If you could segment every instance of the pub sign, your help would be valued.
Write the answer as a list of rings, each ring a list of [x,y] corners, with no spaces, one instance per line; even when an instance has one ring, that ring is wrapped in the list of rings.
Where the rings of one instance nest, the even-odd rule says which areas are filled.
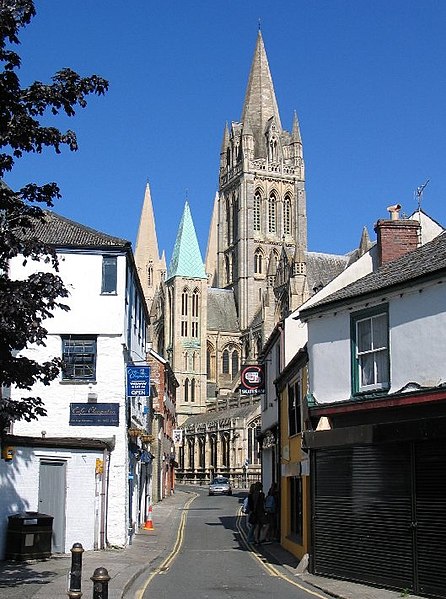
[[[265,379],[263,366],[250,364],[252,365],[242,365],[241,372],[241,378],[240,393],[243,395],[255,395],[265,393]]]

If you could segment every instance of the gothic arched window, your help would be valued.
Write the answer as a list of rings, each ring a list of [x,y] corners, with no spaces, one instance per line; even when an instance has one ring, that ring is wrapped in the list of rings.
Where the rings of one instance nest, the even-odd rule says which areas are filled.
[[[253,227],[254,231],[260,231],[261,229],[261,196],[259,191],[258,190],[255,194],[254,199],[254,206],[253,223]]]
[[[187,316],[188,312],[188,290],[185,288],[182,293],[181,300],[181,315],[183,316]]]
[[[192,305],[191,310],[192,314],[191,323],[191,336],[195,338],[199,337],[199,289],[194,289],[191,300]]]
[[[222,370],[223,374],[229,374],[229,352],[226,348],[223,352],[222,361]]]
[[[230,202],[229,198],[227,198],[226,201],[226,214],[227,236],[227,241],[228,245],[232,243],[232,232],[233,234],[232,225],[232,214]]]
[[[283,208],[283,231],[284,235],[291,235],[291,199],[289,195],[286,195],[284,199]]]
[[[263,270],[263,254],[262,252],[259,248],[255,251],[254,256],[254,273],[257,274],[262,274]]]
[[[225,270],[226,280],[226,284],[229,284],[231,281],[231,268],[230,259],[228,255],[225,255]]]
[[[215,367],[214,349],[210,343],[208,343],[206,353],[206,367],[207,375],[208,379],[213,379],[215,376],[215,370],[214,365]]]
[[[234,350],[231,357],[232,361],[232,377],[234,378],[238,372],[239,370],[239,356],[238,351]]]
[[[238,198],[234,193],[232,203],[232,241],[237,240],[238,236],[238,213],[239,203]]]
[[[148,287],[152,287],[153,285],[153,268],[152,264],[149,264],[147,268],[147,281]]]
[[[189,380],[187,377],[184,382],[184,402],[188,402],[189,400]]]
[[[190,392],[191,402],[195,402],[195,398],[196,382],[194,378],[191,379]]]
[[[276,232],[276,198],[274,193],[271,193],[268,200],[268,230],[271,234]]]

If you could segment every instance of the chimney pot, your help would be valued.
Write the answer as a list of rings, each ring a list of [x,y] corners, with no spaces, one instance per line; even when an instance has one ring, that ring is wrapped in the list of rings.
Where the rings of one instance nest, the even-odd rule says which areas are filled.
[[[391,220],[398,220],[399,218],[399,212],[401,208],[401,206],[400,204],[396,204],[387,207],[387,211],[391,214],[390,215]]]

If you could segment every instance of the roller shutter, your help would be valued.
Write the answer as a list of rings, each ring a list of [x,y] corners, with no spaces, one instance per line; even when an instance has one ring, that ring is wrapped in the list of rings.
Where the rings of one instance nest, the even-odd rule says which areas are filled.
[[[413,541],[411,487],[411,463],[410,446],[401,444],[363,445],[315,450],[313,454],[313,547],[313,571],[317,574],[342,578],[394,588],[413,588]]]
[[[418,575],[418,592],[437,597],[446,597],[446,440],[435,440],[416,444],[415,448],[416,468],[416,482],[415,486],[416,498],[416,564]]]

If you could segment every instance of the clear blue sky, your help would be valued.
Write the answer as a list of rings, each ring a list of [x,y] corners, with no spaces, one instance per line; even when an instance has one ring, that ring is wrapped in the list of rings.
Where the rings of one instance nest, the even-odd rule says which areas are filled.
[[[57,126],[74,128],[78,136],[80,151],[57,156],[50,152],[22,160],[7,181],[14,185],[33,180],[57,180],[64,195],[55,208],[61,214],[110,234],[135,240],[146,180],[150,181],[160,247],[170,260],[177,228],[187,193],[203,254],[206,247],[209,223],[217,182],[220,146],[225,122],[240,119],[249,70],[254,49],[259,19],[272,73],[283,126],[290,130],[295,109],[300,119],[306,165],[309,248],[315,251],[344,253],[357,246],[364,224],[374,238],[373,222],[386,216],[388,204],[400,203],[407,214],[416,209],[414,190],[430,178],[421,207],[442,224],[446,224],[446,2],[442,0],[258,0],[165,0],[37,0],[38,15],[22,35],[22,81],[48,80],[55,71],[68,65],[84,75],[98,73],[111,81],[107,96],[94,99],[72,119],[56,119]]]

